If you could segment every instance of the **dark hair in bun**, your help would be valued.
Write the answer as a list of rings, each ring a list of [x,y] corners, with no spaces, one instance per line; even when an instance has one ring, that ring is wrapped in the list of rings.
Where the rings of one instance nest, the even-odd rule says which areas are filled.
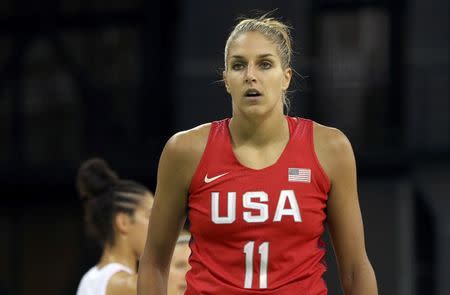
[[[89,198],[93,198],[105,192],[119,182],[119,178],[117,174],[111,169],[109,165],[105,160],[98,158],[92,158],[83,163],[80,167],[78,171],[76,185],[81,198],[84,199]]]
[[[113,225],[113,221],[117,212],[123,212],[132,216],[139,203],[150,191],[144,186],[136,182],[129,180],[123,180],[119,178],[116,172],[114,172],[106,161],[100,158],[91,158],[83,163],[79,168],[76,179],[76,186],[81,199],[84,203],[85,215],[85,222],[87,233],[99,242],[102,247],[106,244],[113,245],[115,238],[115,233]]]

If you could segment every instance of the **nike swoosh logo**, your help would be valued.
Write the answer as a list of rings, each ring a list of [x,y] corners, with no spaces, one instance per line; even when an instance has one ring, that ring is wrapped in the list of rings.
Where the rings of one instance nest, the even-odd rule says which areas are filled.
[[[227,175],[230,172],[228,172],[221,174],[210,178],[209,179],[207,174],[206,173],[204,180],[205,183],[210,183],[214,181],[223,176]]]

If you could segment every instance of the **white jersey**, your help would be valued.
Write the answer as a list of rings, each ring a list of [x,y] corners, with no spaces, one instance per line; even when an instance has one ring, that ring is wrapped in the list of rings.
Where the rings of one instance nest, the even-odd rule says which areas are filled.
[[[119,272],[126,272],[130,274],[134,274],[132,270],[126,266],[118,263],[111,263],[106,265],[100,269],[96,266],[92,267],[82,278],[78,287],[76,295],[105,295],[108,283],[112,276]]]

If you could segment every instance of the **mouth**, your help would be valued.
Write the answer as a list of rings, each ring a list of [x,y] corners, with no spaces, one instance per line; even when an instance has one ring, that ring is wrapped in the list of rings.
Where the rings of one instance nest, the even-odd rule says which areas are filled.
[[[249,99],[254,100],[259,98],[263,95],[259,90],[251,88],[245,91],[244,96],[245,97]]]

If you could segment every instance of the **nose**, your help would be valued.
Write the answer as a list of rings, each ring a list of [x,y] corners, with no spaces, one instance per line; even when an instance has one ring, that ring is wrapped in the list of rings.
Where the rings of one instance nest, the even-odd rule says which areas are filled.
[[[254,65],[250,64],[248,64],[245,77],[245,82],[247,83],[256,82],[255,69]]]

